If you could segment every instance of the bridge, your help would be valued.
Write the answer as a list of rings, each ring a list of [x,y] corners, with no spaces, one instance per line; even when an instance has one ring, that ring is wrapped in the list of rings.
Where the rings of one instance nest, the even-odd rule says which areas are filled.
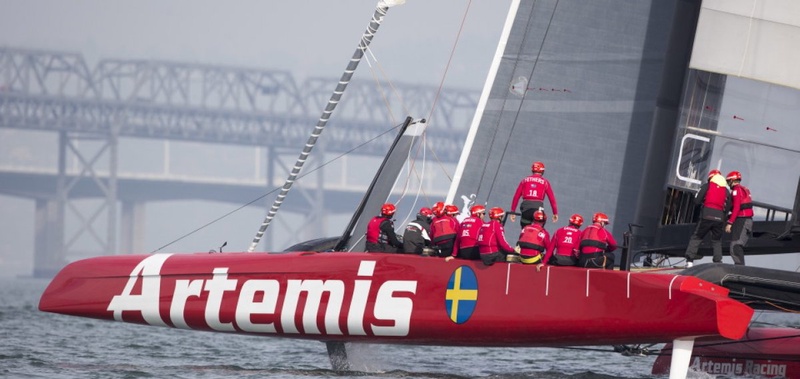
[[[0,48],[0,128],[43,134],[53,141],[53,146],[37,146],[36,151],[11,151],[0,157],[0,194],[35,199],[34,275],[49,275],[61,268],[77,248],[76,241],[89,238],[95,244],[89,255],[143,252],[144,206],[147,202],[198,199],[264,206],[273,202],[269,192],[281,186],[337,82],[337,78],[311,78],[298,82],[290,72],[186,63],[143,60],[101,60],[91,69],[79,53]],[[439,166],[454,167],[477,103],[477,90],[440,88],[413,84],[360,81],[356,78],[342,98],[306,170],[322,167],[296,186],[300,196],[291,196],[281,211],[303,215],[348,213],[364,193],[375,166],[363,163],[379,161],[395,134],[391,130],[407,116],[429,119],[426,141]],[[222,159],[235,161],[244,173],[215,173],[209,168]],[[316,226],[302,230],[311,238],[326,232],[320,223],[299,223]],[[423,188],[430,195],[444,197],[446,186]],[[335,165],[326,165],[327,160],[346,154],[362,158],[339,159]],[[181,157],[174,151],[192,146],[189,160]],[[80,200],[95,199],[92,210]],[[303,234],[291,229],[271,233]],[[266,251],[282,247],[267,245]]]

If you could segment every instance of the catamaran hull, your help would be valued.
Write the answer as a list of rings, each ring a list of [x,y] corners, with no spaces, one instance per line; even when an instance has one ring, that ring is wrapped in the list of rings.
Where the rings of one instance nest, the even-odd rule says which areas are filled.
[[[712,337],[696,339],[690,363],[690,368],[695,371],[717,375],[734,376],[795,378],[800,377],[800,330],[792,328],[750,328],[743,339],[738,341],[733,341]],[[668,343],[654,363],[652,374],[657,375],[665,375],[669,373],[672,345]]]
[[[69,264],[55,277],[41,297],[39,310],[77,316],[188,329],[331,341],[352,341],[412,344],[474,346],[564,346],[667,342],[679,337],[713,335],[734,339],[743,337],[754,310],[728,297],[725,288],[688,276],[561,267],[549,267],[539,272],[533,266],[499,263],[488,267],[477,261],[456,260],[447,262],[441,259],[397,254],[369,253],[324,253],[304,252],[280,254],[256,253],[128,255],[91,258]]]

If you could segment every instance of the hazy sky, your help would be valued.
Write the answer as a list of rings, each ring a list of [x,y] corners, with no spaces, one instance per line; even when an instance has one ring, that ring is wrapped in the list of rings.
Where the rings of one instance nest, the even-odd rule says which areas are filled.
[[[232,1],[184,0],[162,1],[110,1],[88,0],[66,1],[42,0],[0,0],[0,46],[4,46],[80,52],[92,68],[98,59],[151,59],[241,66],[262,69],[287,69],[300,79],[309,76],[338,76],[346,65],[377,4],[377,0],[293,1],[237,0]],[[460,25],[468,8],[467,18],[448,76],[447,86],[481,87],[511,0],[409,0],[405,5],[391,8],[372,45],[377,58],[392,80],[438,85],[458,34]]]
[[[340,77],[368,24],[378,0],[292,1],[241,0],[225,1],[191,0],[155,1],[151,0],[119,1],[84,0],[68,1],[44,0],[0,0],[0,47],[6,47],[81,53],[90,69],[103,59],[146,59],[289,71],[299,83],[311,76],[331,78],[332,84]],[[375,71],[385,80],[438,87],[453,53],[444,86],[479,90],[483,86],[511,0],[408,0],[406,4],[391,9],[370,46],[380,69]],[[228,212],[237,205],[192,201],[148,204],[146,214],[145,248],[148,252],[195,228]],[[24,274],[30,268],[33,246],[34,202],[30,199],[0,195],[1,214],[14,216],[0,219],[0,275]],[[171,246],[166,251],[197,251],[215,247],[227,239],[229,251],[246,249],[265,214],[266,210],[250,207],[204,230],[184,243]],[[51,135],[42,141],[31,143],[27,150],[56,149]],[[17,146],[19,142],[7,141],[10,135],[17,136],[21,132],[0,128],[1,146]],[[370,79],[370,67],[362,61],[355,79]],[[190,221],[180,223],[159,215],[189,215]]]

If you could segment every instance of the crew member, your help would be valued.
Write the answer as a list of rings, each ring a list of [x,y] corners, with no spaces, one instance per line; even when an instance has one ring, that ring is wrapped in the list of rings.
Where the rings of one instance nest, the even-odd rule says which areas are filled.
[[[490,220],[482,225],[479,231],[478,238],[478,243],[481,260],[485,265],[490,266],[497,262],[502,262],[506,261],[506,255],[514,252],[514,248],[509,245],[504,236],[504,229],[500,221],[504,214],[504,210],[498,206],[490,209],[489,214]]]
[[[455,217],[458,213],[458,207],[448,203],[444,208],[444,212],[441,217],[435,217],[431,225],[431,236],[433,244],[438,248],[437,256],[442,257],[447,257],[452,256],[454,250],[457,251],[456,238],[459,232],[459,224]]]
[[[470,216],[464,219],[460,225],[460,232],[457,239],[458,250],[454,250],[452,256],[445,258],[448,261],[454,258],[458,258],[472,260],[476,260],[480,259],[480,254],[477,241],[479,231],[484,222],[483,218],[486,211],[484,205],[475,205],[470,208]]]
[[[707,182],[702,185],[694,200],[696,205],[702,205],[701,216],[689,241],[685,254],[687,263],[686,267],[692,267],[694,260],[703,258],[697,255],[697,253],[699,247],[706,235],[711,234],[711,238],[714,263],[721,263],[722,259],[722,244],[721,239],[725,224],[726,217],[725,213],[728,206],[729,191],[725,179],[719,170],[714,169],[708,172]]]
[[[581,237],[580,248],[581,253],[579,257],[578,264],[580,267],[613,269],[615,260],[615,256],[612,252],[618,248],[617,244],[612,235],[604,228],[609,222],[608,215],[599,212],[594,214],[593,219],[593,224],[588,226],[582,233]]]
[[[541,210],[538,210],[533,213],[533,223],[522,228],[517,245],[519,248],[520,261],[524,264],[537,264],[542,265],[544,256],[550,245],[550,237],[548,231],[544,228],[547,218],[545,213]]]
[[[398,239],[395,232],[392,217],[396,211],[396,206],[391,203],[385,203],[381,208],[381,214],[373,218],[369,223],[367,227],[366,238],[366,250],[369,252],[397,252],[402,250],[403,244]]]
[[[412,254],[422,254],[424,247],[431,247],[431,239],[429,234],[431,218],[433,214],[431,209],[426,207],[422,207],[417,215],[415,220],[408,223],[403,235],[403,249],[405,253]]]
[[[725,232],[732,233],[730,249],[730,254],[733,259],[735,265],[745,265],[744,249],[752,230],[753,223],[752,218],[754,214],[751,194],[748,188],[740,184],[742,177],[740,172],[736,171],[731,171],[726,178],[731,190],[732,204],[732,210],[725,228]]]
[[[553,236],[543,263],[558,266],[573,266],[577,265],[580,252],[581,233],[580,228],[584,221],[583,217],[578,214],[573,214],[569,220],[569,225],[558,229]]]
[[[532,175],[522,179],[517,188],[511,203],[510,212],[515,212],[518,203],[521,197],[523,202],[520,207],[521,217],[520,225],[524,228],[527,225],[531,224],[533,215],[536,210],[544,210],[544,198],[548,197],[553,214],[553,222],[557,222],[558,216],[557,204],[550,182],[543,176],[545,169],[545,165],[541,162],[533,162],[531,169]],[[512,222],[515,221],[515,215],[511,214],[510,218]]]

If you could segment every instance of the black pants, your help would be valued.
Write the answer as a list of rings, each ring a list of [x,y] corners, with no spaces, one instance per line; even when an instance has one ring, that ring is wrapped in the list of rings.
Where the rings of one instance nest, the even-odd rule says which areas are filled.
[[[685,255],[688,262],[691,262],[696,259],[701,259],[702,257],[698,256],[697,253],[699,247],[706,235],[711,234],[711,238],[713,253],[713,262],[718,263],[722,261],[722,248],[721,239],[725,224],[724,221],[701,219],[698,223],[691,237],[686,250]]]
[[[504,262],[506,261],[505,254],[504,254],[500,252],[496,252],[492,253],[480,254],[480,257],[485,266],[490,266],[492,265],[496,262]]]
[[[733,259],[735,265],[745,265],[744,251],[743,248],[746,244],[752,231],[753,222],[751,218],[738,217],[732,226],[732,232],[730,250],[730,254]]]
[[[531,224],[533,220],[533,214],[538,210],[543,210],[543,202],[539,201],[523,201],[520,207],[521,216],[520,219],[520,224],[521,228]]]
[[[439,249],[437,255],[439,257],[448,257],[452,255],[454,245],[454,241],[453,239],[449,239],[436,244],[436,246]]]
[[[480,255],[478,246],[472,246],[474,247],[460,248],[457,255],[457,258],[471,260],[480,260]]]
[[[598,268],[613,269],[615,260],[615,254],[608,252],[598,252],[596,253],[582,253],[579,258],[578,265],[579,267],[592,268]]]
[[[559,255],[560,254],[555,254],[550,257],[548,264],[558,266],[577,266],[578,260],[571,256]]]

